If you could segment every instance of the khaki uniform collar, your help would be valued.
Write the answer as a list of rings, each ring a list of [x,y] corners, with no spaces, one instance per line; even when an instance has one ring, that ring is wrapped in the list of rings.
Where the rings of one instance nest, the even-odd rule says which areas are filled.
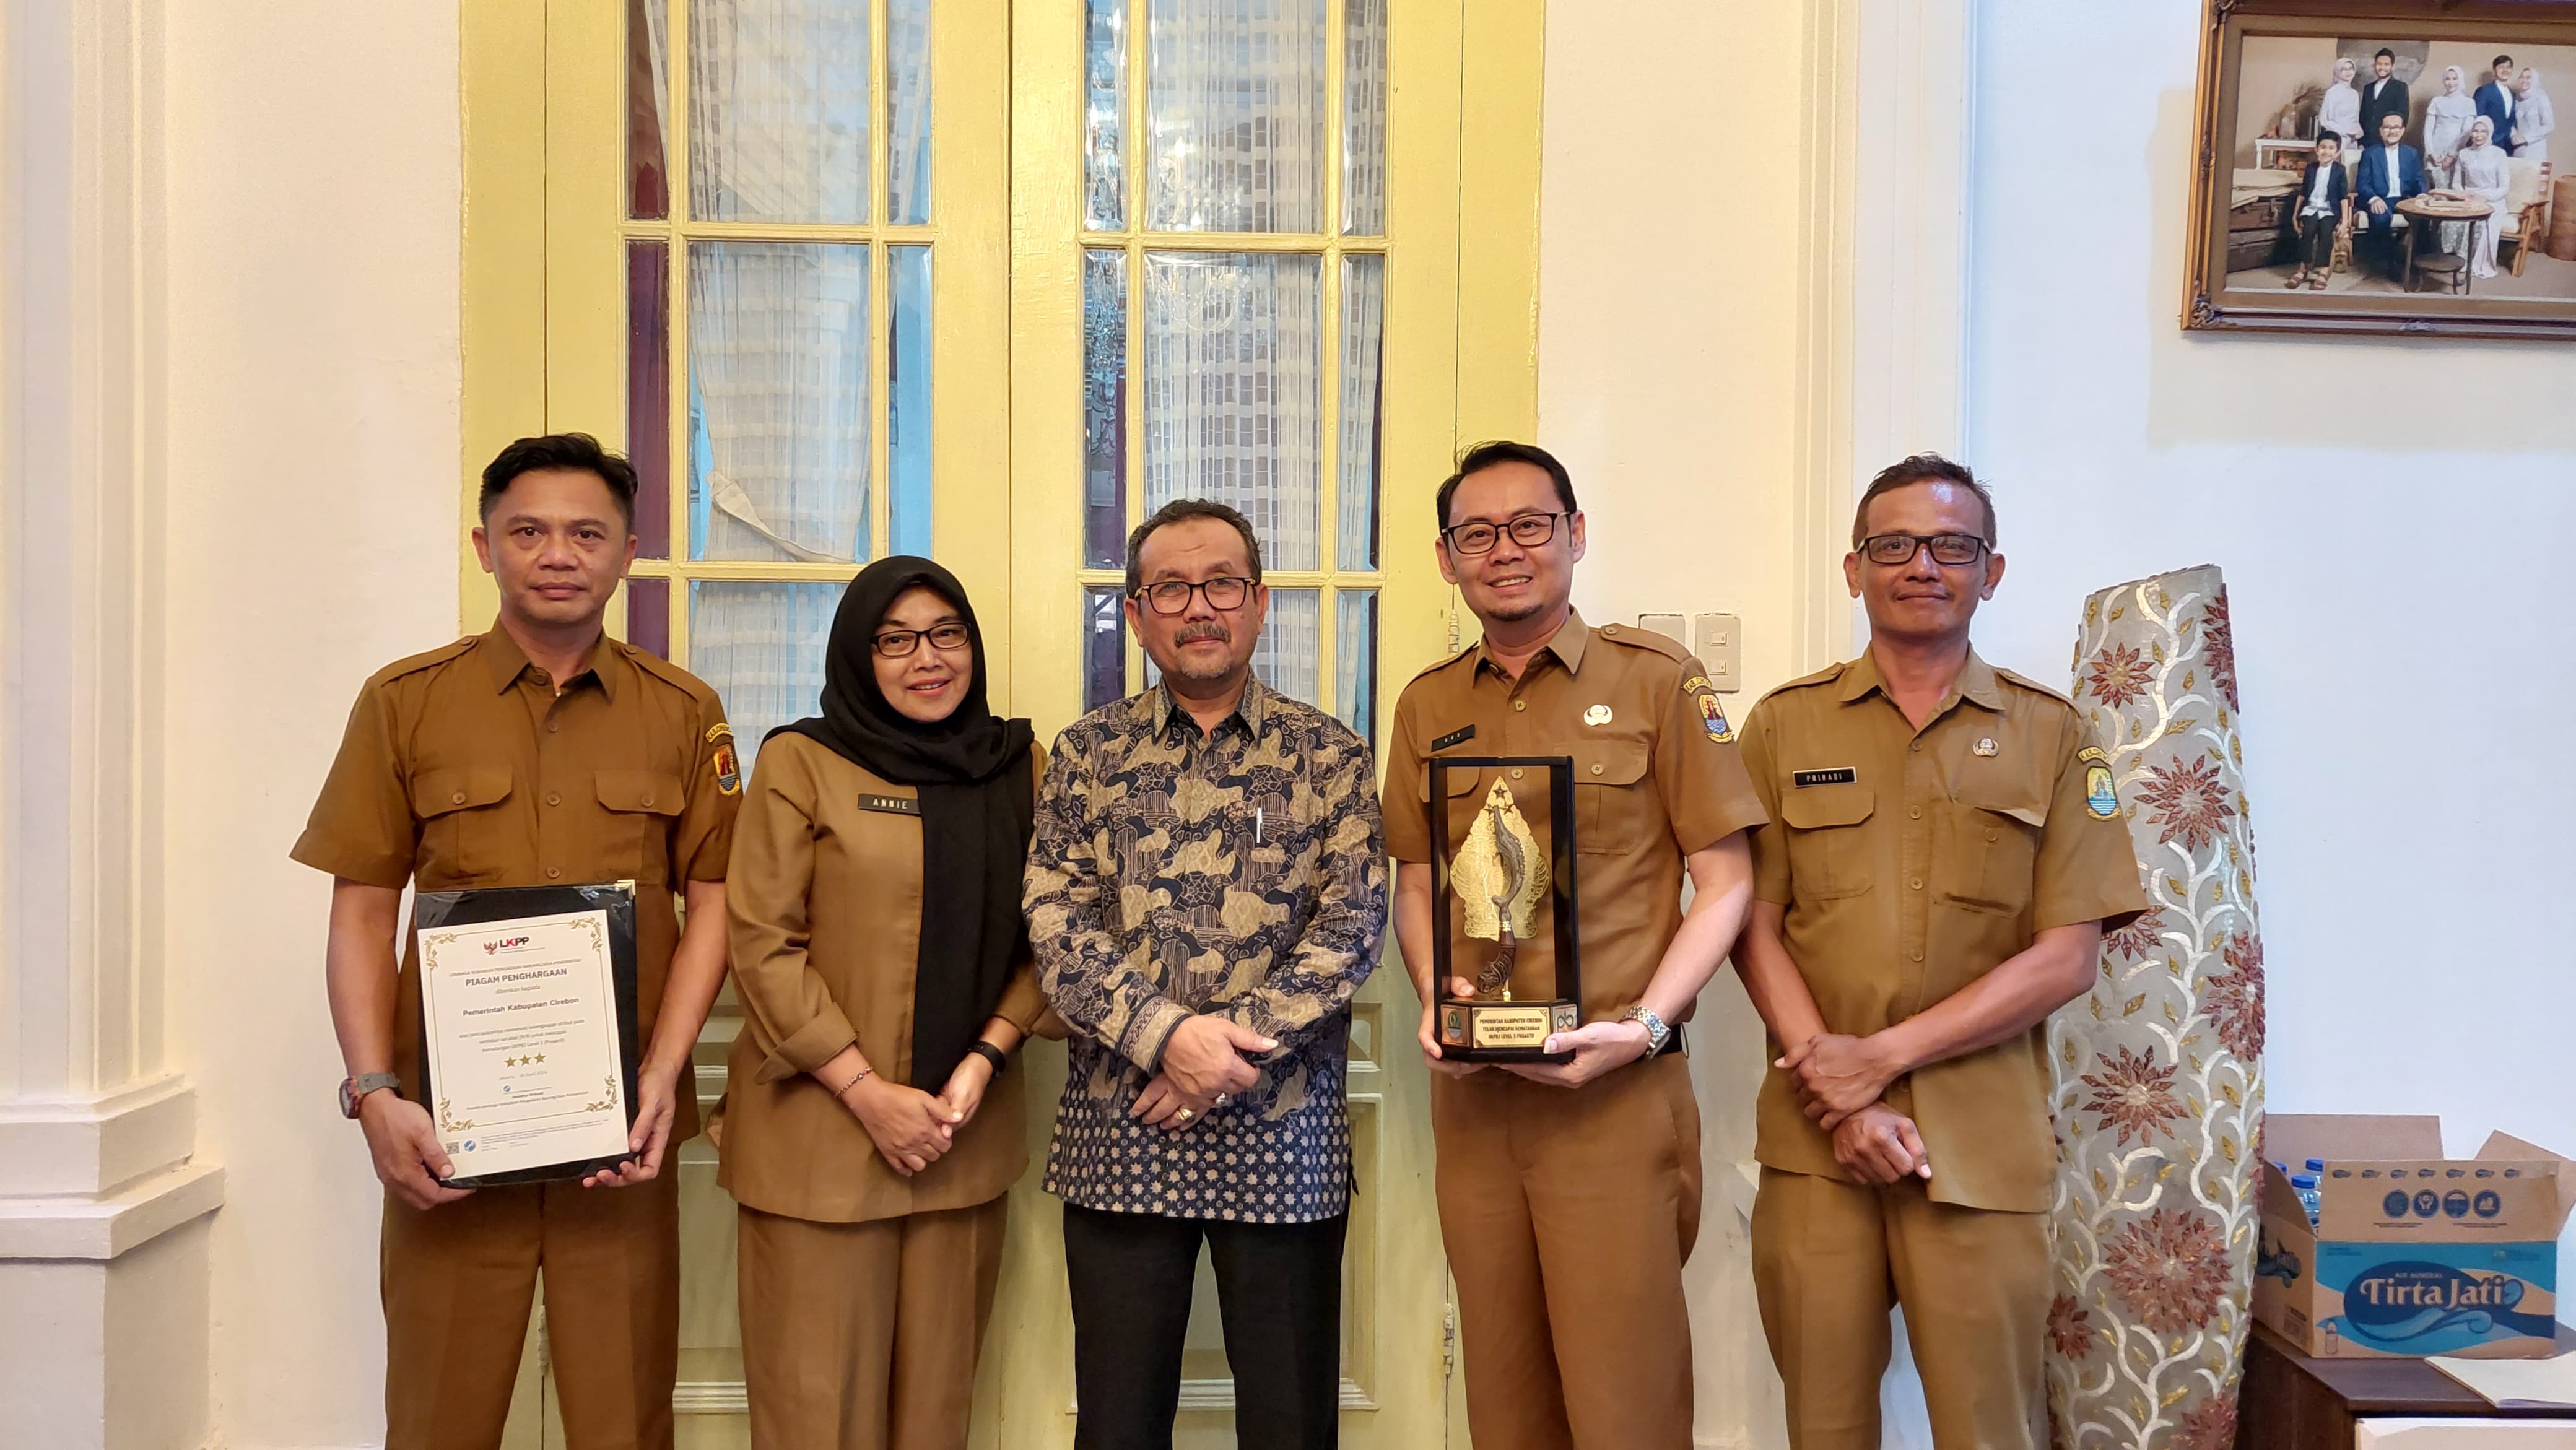
[[[1578,675],[1592,632],[1577,610],[1569,608],[1566,620],[1540,649],[1540,653],[1552,654],[1565,668],[1570,675]],[[1499,674],[1503,671],[1494,661],[1485,644],[1481,640],[1474,651],[1478,670],[1491,667]]]
[[[1936,718],[1962,699],[1999,714],[2006,708],[1996,671],[1971,648],[1952,690],[1935,711]],[[1885,693],[1885,681],[1872,653],[1866,650],[1844,668],[1837,687],[1839,701],[1847,705],[1875,692]]]
[[[1248,675],[1235,711],[1229,718],[1241,720],[1248,734],[1257,736],[1269,711],[1270,692],[1256,676]],[[1196,721],[1177,701],[1166,682],[1159,682],[1150,693],[1155,731],[1157,735],[1169,730],[1176,718],[1190,722],[1193,733],[1197,731]]]
[[[514,637],[497,621],[478,642],[496,694],[508,690],[532,664]],[[596,678],[604,695],[613,702],[620,682],[625,659],[617,645],[603,633],[589,654],[583,673]],[[577,673],[572,680],[555,682],[567,688],[583,676]]]

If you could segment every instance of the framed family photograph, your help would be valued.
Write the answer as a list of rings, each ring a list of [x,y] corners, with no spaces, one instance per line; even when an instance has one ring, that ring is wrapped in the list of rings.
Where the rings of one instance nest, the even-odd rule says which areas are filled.
[[[2576,339],[2576,133],[2559,136],[2550,81],[2576,82],[2576,0],[2211,0],[2201,59],[2184,318],[2186,329]]]

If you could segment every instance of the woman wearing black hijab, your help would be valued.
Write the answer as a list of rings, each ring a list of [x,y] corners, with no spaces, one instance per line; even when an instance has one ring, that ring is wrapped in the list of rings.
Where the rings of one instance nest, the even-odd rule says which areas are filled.
[[[979,1343],[998,1277],[1008,1191],[1026,1166],[1024,1107],[1017,1081],[999,1081],[1012,1051],[1032,1029],[1060,1035],[1034,979],[1019,902],[1040,762],[1028,722],[990,713],[983,640],[961,585],[931,560],[900,555],[868,566],[844,594],[829,641],[821,715],[776,730],[764,743],[738,819],[728,882],[732,965],[746,1024],[731,1053],[726,1100],[714,1125],[722,1181],[739,1202],[739,1298],[752,1439],[757,1450],[948,1450],[964,1446]]]

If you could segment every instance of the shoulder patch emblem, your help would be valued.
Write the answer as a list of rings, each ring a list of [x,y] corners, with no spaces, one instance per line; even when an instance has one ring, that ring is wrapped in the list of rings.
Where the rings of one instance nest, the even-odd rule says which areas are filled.
[[[739,794],[742,785],[738,757],[729,723],[719,722],[709,728],[705,738],[712,747],[712,762],[716,784],[721,794],[731,796]]]
[[[2086,780],[2088,813],[2098,820],[2110,820],[2121,814],[2113,774],[2108,765],[2097,760],[2088,765]],[[2099,751],[2087,752],[2098,757]]]
[[[2108,765],[2109,758],[2106,752],[2095,746],[2087,746],[2078,751],[2077,759],[2090,763]]]
[[[1714,692],[1706,688],[1694,692],[1694,699],[1710,740],[1720,743],[1732,742],[1735,738],[1734,732],[1723,714],[1721,706]]]
[[[1694,694],[1711,690],[1712,686],[1711,682],[1705,675],[1692,675],[1683,682],[1681,687],[1684,692]]]

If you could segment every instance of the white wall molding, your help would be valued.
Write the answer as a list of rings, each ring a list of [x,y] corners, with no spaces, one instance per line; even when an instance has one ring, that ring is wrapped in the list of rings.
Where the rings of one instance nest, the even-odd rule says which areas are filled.
[[[1849,598],[1838,561],[1848,549],[1851,504],[1868,477],[1897,458],[1923,450],[1959,454],[1967,434],[1966,373],[1973,131],[1974,0],[1812,0],[1808,13],[1809,103],[1801,233],[1800,415],[1803,444],[1793,528],[1798,605],[1793,628],[1801,672],[1850,657],[1866,639],[1866,625]]]
[[[163,382],[166,371],[162,175],[162,0],[0,0],[0,307],[0,903],[0,1301],[12,1309],[0,1321],[0,1450],[189,1450],[205,1441],[209,1416],[211,1270],[205,1219],[222,1201],[222,1170],[194,1161],[195,1097],[170,1064],[162,924]]]
[[[102,1195],[185,1161],[194,1150],[197,1096],[185,1080],[174,1075],[139,1083],[114,1093],[94,1097],[51,1101],[35,1099],[0,1100],[0,1203],[21,1196]]]
[[[222,1204],[224,1170],[211,1164],[185,1163],[102,1195],[0,1198],[0,1260],[110,1261],[174,1228],[216,1210]]]

